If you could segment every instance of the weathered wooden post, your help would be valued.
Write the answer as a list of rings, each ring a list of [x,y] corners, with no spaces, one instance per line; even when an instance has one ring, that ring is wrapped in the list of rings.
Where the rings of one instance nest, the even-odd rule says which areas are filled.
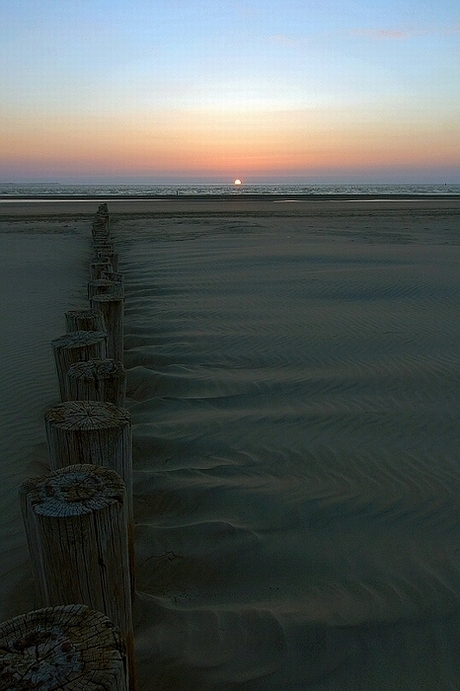
[[[97,250],[97,256],[99,261],[109,261],[112,265],[113,271],[117,272],[119,263],[119,256],[117,253]]]
[[[100,220],[93,222],[92,229],[93,240],[101,240],[106,241],[110,238],[108,230],[104,222]]]
[[[53,471],[77,464],[93,464],[111,469],[119,475],[125,484],[128,513],[128,525],[131,581],[134,588],[134,526],[133,503],[132,452],[132,437],[131,418],[129,412],[110,403],[83,400],[62,402],[45,413],[45,428],[50,460],[50,467]]]
[[[118,272],[111,271],[111,272],[106,271],[102,271],[101,274],[101,279],[104,279],[117,282],[121,284],[121,290],[123,294],[124,288],[124,277],[122,273]]]
[[[101,218],[105,220],[108,220],[109,216],[108,211],[108,207],[106,203],[99,205],[98,209],[96,213],[96,218]]]
[[[94,295],[91,299],[90,304],[93,309],[98,309],[103,313],[107,336],[107,357],[117,360],[123,361],[124,339],[123,326],[124,328],[124,299],[122,296],[110,295]]]
[[[106,271],[112,272],[113,268],[111,262],[107,260],[105,261],[101,261],[92,261],[90,264],[90,280],[96,280],[101,278],[101,273]]]
[[[21,506],[38,596],[44,607],[71,604],[84,604],[94,610],[102,612],[119,628],[126,644],[129,664],[130,689],[134,689],[135,671],[128,546],[126,493],[123,481],[114,471],[95,465],[75,465],[53,472],[48,476],[25,481],[20,490]]]
[[[127,490],[128,503],[132,507],[132,444],[131,417],[128,411],[111,403],[88,400],[65,401],[45,412],[45,427],[50,459],[50,466],[53,471],[70,465],[81,464],[94,464],[107,467],[118,473],[125,483]]]
[[[39,689],[43,691],[59,690],[71,691],[128,691],[127,663],[125,645],[113,623],[103,614],[80,604],[70,604],[36,610],[9,620],[0,625],[0,690],[20,690]]]
[[[68,399],[68,380],[67,373],[73,363],[93,359],[103,359],[107,357],[107,346],[108,340],[106,333],[98,331],[75,331],[63,335],[52,341],[52,345],[59,382],[61,400],[64,401]]]
[[[110,253],[115,251],[113,242],[101,241],[103,240],[95,239],[97,240],[93,240],[93,245],[95,249],[96,252],[105,252]]]
[[[104,246],[96,245],[94,247],[94,251],[92,259],[93,262],[104,261],[110,261],[112,264],[111,257],[114,255],[118,256],[113,248],[111,251]]]
[[[95,215],[92,225],[92,233],[94,238],[99,238],[103,237],[108,238],[110,234],[110,220],[109,215],[107,210],[98,209],[97,213]]]
[[[121,362],[110,359],[95,359],[87,361],[74,363],[68,371],[69,400],[77,401],[88,400],[111,403],[123,409],[125,403],[126,385],[126,371]]]
[[[86,309],[72,310],[65,313],[66,327],[68,332],[79,331],[96,331],[105,332],[105,326],[103,316],[101,311],[88,308]]]
[[[103,294],[122,295],[122,288],[120,283],[101,278],[92,281],[87,284],[88,298],[90,301],[94,294],[95,295],[99,294]]]

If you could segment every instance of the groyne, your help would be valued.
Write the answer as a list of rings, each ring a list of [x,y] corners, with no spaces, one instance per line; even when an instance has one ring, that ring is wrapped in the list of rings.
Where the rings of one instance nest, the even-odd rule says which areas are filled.
[[[66,332],[52,341],[60,399],[44,416],[51,471],[49,475],[26,480],[20,488],[19,497],[35,584],[38,609],[0,624],[0,682],[8,682],[12,688],[31,688],[101,689],[108,691],[136,691],[136,675],[132,615],[135,575],[132,482],[132,443],[130,414],[124,407],[126,374],[123,364],[123,328],[124,306],[123,277],[118,270],[118,258],[110,233],[110,219],[106,203],[99,205],[92,224],[93,256],[89,267],[87,302],[82,308],[65,313]]]

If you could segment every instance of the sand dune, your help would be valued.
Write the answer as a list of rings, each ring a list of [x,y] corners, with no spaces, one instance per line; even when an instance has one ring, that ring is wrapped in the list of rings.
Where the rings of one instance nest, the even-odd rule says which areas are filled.
[[[128,404],[134,420],[134,479],[137,565],[136,642],[141,689],[256,691],[448,690],[459,687],[460,479],[458,456],[460,369],[457,353],[460,333],[459,216],[452,209],[349,215],[342,210],[325,215],[172,216],[114,214],[112,227],[126,284],[125,363],[128,370]],[[46,462],[39,414],[57,393],[46,343],[60,333],[64,310],[79,307],[77,292],[84,298],[85,217],[79,219],[75,229],[33,237],[24,226],[0,237],[18,286],[11,290],[11,305],[21,305],[21,320],[11,306],[11,338],[3,343],[7,360],[4,429],[10,430],[2,493],[4,616],[31,604],[24,546],[13,489],[30,469],[29,460]],[[18,255],[29,241],[41,248],[26,271]],[[37,301],[23,298],[25,275],[39,287]],[[36,377],[21,375],[25,361],[31,361]],[[4,230],[22,221],[4,220]]]

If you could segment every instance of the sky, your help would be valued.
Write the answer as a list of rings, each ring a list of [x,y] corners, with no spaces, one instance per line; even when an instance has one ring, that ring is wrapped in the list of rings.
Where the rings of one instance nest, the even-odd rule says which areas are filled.
[[[452,0],[157,0],[0,0],[0,181],[127,182],[229,182],[239,178],[246,182],[356,182],[399,182],[460,183],[460,2]]]

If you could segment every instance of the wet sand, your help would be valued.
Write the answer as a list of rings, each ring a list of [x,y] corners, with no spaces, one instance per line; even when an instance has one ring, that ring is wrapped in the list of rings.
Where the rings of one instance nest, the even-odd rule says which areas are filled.
[[[212,196],[197,196],[178,197],[126,198],[88,200],[83,198],[64,201],[43,198],[39,199],[21,200],[0,198],[0,217],[11,216],[21,217],[26,216],[91,215],[99,202],[109,201],[111,215],[127,214],[172,215],[201,215],[228,214],[234,216],[248,215],[279,216],[338,215],[398,212],[430,211],[435,214],[442,213],[458,213],[460,209],[460,197],[451,195],[441,196],[412,196],[406,195],[399,197],[370,196],[360,195],[355,197],[335,195],[321,196],[292,196],[286,197],[279,195],[259,197],[246,195]]]
[[[443,690],[458,688],[460,616],[460,467],[458,462],[460,295],[460,205],[458,200],[356,202],[243,200],[125,201],[109,202],[113,234],[126,284],[125,364],[128,369],[128,405],[134,421],[134,478],[137,560],[136,643],[141,689],[251,691]],[[3,618],[33,608],[33,593],[16,497],[19,481],[46,465],[42,411],[58,397],[49,342],[63,331],[64,311],[83,306],[90,249],[90,220],[98,203],[41,203],[0,206],[1,275],[8,292],[4,304],[9,336],[3,340],[2,434],[6,461],[2,463],[1,523]]]

